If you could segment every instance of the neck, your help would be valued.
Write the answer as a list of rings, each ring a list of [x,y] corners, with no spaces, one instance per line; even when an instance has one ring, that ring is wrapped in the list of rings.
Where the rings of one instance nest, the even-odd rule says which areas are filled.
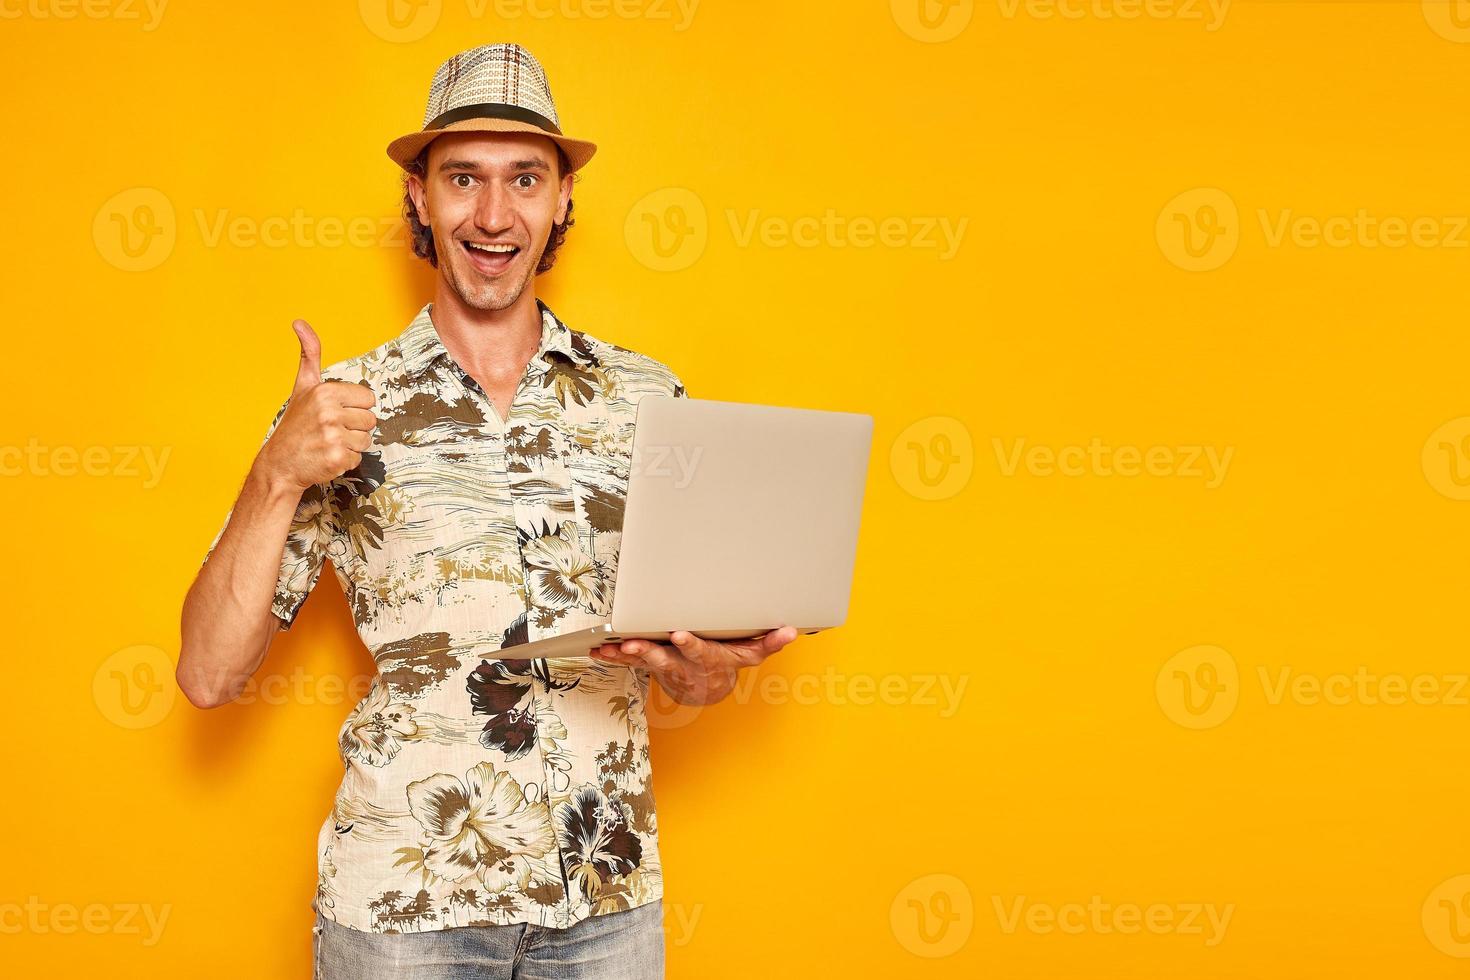
[[[431,318],[440,339],[455,361],[475,376],[519,375],[539,346],[542,330],[540,314],[533,289],[525,289],[511,306],[496,310],[482,310],[467,305],[442,277],[437,281]]]

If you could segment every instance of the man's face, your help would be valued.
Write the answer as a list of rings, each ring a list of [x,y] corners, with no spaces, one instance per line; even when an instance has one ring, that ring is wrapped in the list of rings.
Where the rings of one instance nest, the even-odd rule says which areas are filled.
[[[573,186],[570,173],[559,179],[555,144],[547,137],[516,133],[448,133],[430,143],[424,180],[410,179],[410,191],[420,221],[432,229],[441,274],[468,307],[488,311],[512,307],[531,282],[553,225],[564,221]]]

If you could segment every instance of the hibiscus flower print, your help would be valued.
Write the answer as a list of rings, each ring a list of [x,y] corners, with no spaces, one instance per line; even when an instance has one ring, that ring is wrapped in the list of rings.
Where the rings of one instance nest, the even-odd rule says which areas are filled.
[[[544,802],[528,802],[521,786],[508,772],[498,772],[492,763],[482,762],[467,772],[464,780],[443,772],[408,784],[406,791],[410,812],[422,829],[421,849],[424,869],[455,884],[476,878],[487,892],[494,894],[513,886],[524,888],[531,878],[531,859],[543,857],[555,845]]]
[[[628,826],[628,814],[623,804],[610,798],[597,788],[589,785],[580,787],[569,801],[560,806],[557,813],[558,834],[562,851],[569,861],[568,874],[580,887],[588,902],[596,903],[602,891],[615,877],[628,875],[638,868],[642,855],[641,842]]]
[[[482,661],[466,680],[473,714],[489,716],[479,739],[482,746],[504,752],[507,761],[514,761],[525,756],[537,738],[536,721],[530,702],[531,682],[529,661],[488,661]]]
[[[547,748],[548,731],[538,731],[538,719],[532,700],[533,681],[539,681],[548,691],[565,692],[577,687],[581,672],[554,671],[551,661],[544,659],[530,660],[483,660],[465,681],[473,714],[489,716],[479,738],[481,746],[506,753],[506,761],[514,761],[526,755],[539,738],[543,740],[543,748]],[[518,632],[514,626],[507,634],[507,646]],[[516,621],[524,629],[524,616]]]
[[[290,534],[287,539],[283,556],[282,575],[277,586],[277,592],[293,595],[300,591],[309,591],[316,580],[320,567],[312,558],[314,551],[330,552],[337,543],[337,527],[331,507],[327,505],[320,485],[314,485],[304,491],[293,520]]]
[[[388,687],[375,677],[368,693],[357,706],[342,727],[339,734],[339,745],[344,758],[377,767],[385,766],[396,757],[405,740],[417,735],[418,726],[413,717],[416,708],[408,704],[392,701]]]
[[[584,552],[573,524],[565,521],[553,530],[545,523],[534,533],[521,532],[521,550],[528,574],[532,602],[542,609],[559,611],[578,606],[594,613],[604,608],[608,600],[608,590],[603,571],[591,555]]]

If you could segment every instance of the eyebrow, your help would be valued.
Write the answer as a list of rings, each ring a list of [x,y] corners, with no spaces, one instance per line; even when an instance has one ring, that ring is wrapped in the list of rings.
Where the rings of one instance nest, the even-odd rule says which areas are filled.
[[[481,172],[482,168],[476,161],[456,159],[446,159],[441,164],[438,170],[442,173],[450,171],[465,171],[477,173]],[[549,173],[551,168],[546,162],[538,158],[529,158],[513,162],[509,167],[512,172],[533,171]]]

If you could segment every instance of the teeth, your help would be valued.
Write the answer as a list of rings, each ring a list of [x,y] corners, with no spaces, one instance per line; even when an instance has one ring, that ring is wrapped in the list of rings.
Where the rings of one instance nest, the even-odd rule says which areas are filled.
[[[472,248],[493,253],[509,253],[515,251],[516,247],[512,245],[496,244],[485,244],[466,241],[466,244]]]

